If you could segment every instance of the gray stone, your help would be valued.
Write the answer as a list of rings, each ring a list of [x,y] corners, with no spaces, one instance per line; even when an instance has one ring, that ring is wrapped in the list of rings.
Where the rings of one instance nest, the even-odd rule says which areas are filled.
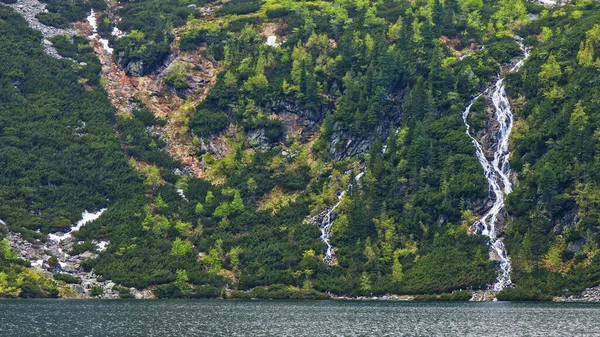
[[[86,293],[85,289],[82,285],[78,284],[71,284],[70,287],[72,290],[80,294],[84,294]]]

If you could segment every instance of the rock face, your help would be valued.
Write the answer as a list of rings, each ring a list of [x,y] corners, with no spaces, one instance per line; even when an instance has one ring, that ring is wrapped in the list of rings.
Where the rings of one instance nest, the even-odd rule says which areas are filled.
[[[363,136],[359,136],[351,134],[342,129],[341,125],[336,124],[327,148],[334,161],[339,161],[348,158],[367,154],[370,148],[374,136],[378,136],[382,140],[387,139],[390,127],[398,124],[400,120],[401,115],[399,110],[395,110],[388,116],[382,117],[379,125],[375,127],[372,131]],[[269,108],[270,112],[279,116],[283,121],[287,128],[286,135],[298,137],[302,142],[306,140],[316,132],[322,123],[327,113],[333,111],[335,107],[335,102],[322,105],[315,109],[309,109],[294,101],[281,101],[271,105]]]
[[[50,56],[60,59],[64,58],[59,55],[57,51],[48,39],[58,35],[73,35],[74,31],[70,28],[64,29],[48,26],[41,23],[35,16],[41,12],[47,12],[46,5],[36,0],[18,0],[16,3],[7,5],[14,9],[18,13],[22,15],[28,23],[31,28],[41,32],[44,38],[43,43],[45,51]]]
[[[197,92],[210,84],[210,80],[203,77],[203,70],[204,72],[202,61],[192,55],[188,56],[182,56],[180,60],[174,60],[168,64],[168,66],[158,74],[157,79],[152,82],[151,85],[154,93],[159,95],[163,93],[162,83],[164,79],[169,77],[178,68],[185,69],[184,81],[186,85],[186,88],[177,88],[171,85],[167,85],[168,89],[182,99],[186,99],[193,96]],[[172,53],[173,56],[177,56],[177,53]],[[195,66],[199,68],[198,70],[194,70]]]
[[[347,134],[338,129],[334,134],[328,146],[328,149],[334,161],[340,161],[347,158],[367,154],[370,148],[371,142],[371,137],[359,137]]]
[[[296,102],[292,101],[284,100],[272,104],[268,107],[271,113],[281,116],[284,120],[295,120],[296,126],[298,128],[302,128],[301,132],[304,137],[309,133],[316,131],[328,111],[333,110],[333,105],[329,104],[322,105],[316,109],[310,109],[302,106]]]

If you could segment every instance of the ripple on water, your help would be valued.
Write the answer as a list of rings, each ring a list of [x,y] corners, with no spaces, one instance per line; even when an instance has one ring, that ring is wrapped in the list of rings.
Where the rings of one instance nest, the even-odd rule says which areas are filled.
[[[591,304],[569,303],[511,303],[505,302],[485,303],[406,302],[286,301],[268,301],[176,300],[170,301],[90,300],[1,300],[0,305],[0,335],[37,336],[163,336],[186,335],[209,336],[450,336],[600,336],[600,306]]]

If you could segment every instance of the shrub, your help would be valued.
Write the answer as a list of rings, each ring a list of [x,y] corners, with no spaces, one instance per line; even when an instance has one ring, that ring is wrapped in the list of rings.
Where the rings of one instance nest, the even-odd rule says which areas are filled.
[[[445,293],[440,295],[440,300],[447,301],[469,301],[473,295],[472,291],[465,290],[461,290],[459,291],[455,291],[452,293]]]
[[[251,299],[252,297],[253,296],[249,293],[244,291],[240,291],[234,290],[235,291],[231,291],[229,295],[231,299]]]
[[[105,290],[100,286],[95,285],[94,287],[93,285],[90,291],[90,296],[95,297],[101,296]]]
[[[195,134],[202,137],[206,137],[213,133],[218,132],[224,129],[228,126],[229,122],[227,115],[221,111],[211,111],[202,109],[202,110],[197,111],[193,118],[192,123],[192,127]]]
[[[221,289],[218,288],[213,286],[208,285],[204,285],[197,288],[195,295],[195,297],[200,298],[217,298],[221,296]]]
[[[194,48],[202,43],[206,42],[206,37],[207,31],[204,29],[198,29],[200,30],[195,30],[188,33],[181,37],[179,44],[180,49],[183,51],[190,51],[194,49]]]
[[[94,244],[90,241],[85,241],[85,242],[78,244],[74,246],[69,254],[72,255],[78,255],[87,251],[94,252],[96,251],[96,245]]]
[[[216,13],[220,16],[228,15],[233,14],[242,15],[251,13],[255,12],[259,10],[262,4],[260,0],[256,1],[256,0],[234,0],[224,4],[223,7]]]
[[[287,8],[283,7],[279,7],[275,8],[272,8],[267,10],[266,13],[267,17],[270,18],[279,18],[284,17],[291,13],[291,10]]]
[[[62,281],[66,282],[64,283],[73,284],[79,284],[81,281],[82,280],[78,277],[73,276],[68,274],[63,274],[57,273],[52,275],[55,280]]]
[[[134,297],[129,288],[120,286],[115,286],[112,288],[115,292],[116,290],[119,294],[119,297],[123,299],[124,298],[134,298]]]
[[[499,292],[496,297],[500,301],[547,301],[552,300],[552,295],[543,294],[539,288],[531,288],[527,289],[523,288],[515,287],[513,288],[507,288]]]
[[[30,281],[24,281],[22,285],[21,286],[21,292],[19,293],[19,297],[24,298],[42,298],[46,297],[44,293],[40,287],[36,284]]]
[[[69,26],[69,23],[60,15],[55,13],[47,12],[41,12],[36,15],[37,19],[42,23],[46,25],[55,27],[60,28],[65,28]]]

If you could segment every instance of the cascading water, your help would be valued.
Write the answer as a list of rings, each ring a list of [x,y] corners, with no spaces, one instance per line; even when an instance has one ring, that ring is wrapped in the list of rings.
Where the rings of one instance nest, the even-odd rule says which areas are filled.
[[[496,227],[498,217],[503,211],[505,207],[505,195],[512,193],[512,184],[510,180],[509,151],[508,147],[510,134],[513,126],[513,116],[508,98],[505,91],[504,78],[500,76],[495,84],[471,101],[464,111],[462,116],[466,129],[466,133],[470,138],[476,149],[476,155],[483,169],[490,191],[490,196],[493,201],[492,207],[477,221],[472,225],[476,232],[489,237],[491,248],[500,260],[500,272],[491,290],[499,291],[511,285],[511,264],[502,240],[497,238]],[[490,95],[491,101],[494,107],[494,114],[499,130],[495,136],[497,143],[494,149],[494,156],[491,161],[487,159],[482,146],[470,132],[470,126],[467,121],[470,110],[475,101],[482,95]],[[514,72],[520,70],[529,55],[529,49],[524,46],[520,37],[517,42],[524,55],[508,72]]]
[[[345,194],[353,187],[353,183],[354,182],[358,183],[364,174],[364,171],[361,172],[355,176],[353,181],[349,184],[346,190],[341,192],[338,196],[338,201],[335,205],[330,208],[323,211],[316,216],[310,219],[311,222],[316,224],[320,227],[321,234],[320,238],[325,244],[327,248],[324,254],[323,262],[330,266],[335,255],[334,249],[330,242],[330,237],[331,231],[334,221],[332,220],[332,216],[341,203]]]
[[[331,230],[333,223],[331,216],[337,207],[341,204],[343,197],[346,193],[346,191],[342,191],[338,196],[338,202],[334,206],[327,210],[319,226],[321,233],[320,237],[327,247],[324,255],[323,262],[330,266],[334,253],[333,247],[330,242],[330,236]]]

